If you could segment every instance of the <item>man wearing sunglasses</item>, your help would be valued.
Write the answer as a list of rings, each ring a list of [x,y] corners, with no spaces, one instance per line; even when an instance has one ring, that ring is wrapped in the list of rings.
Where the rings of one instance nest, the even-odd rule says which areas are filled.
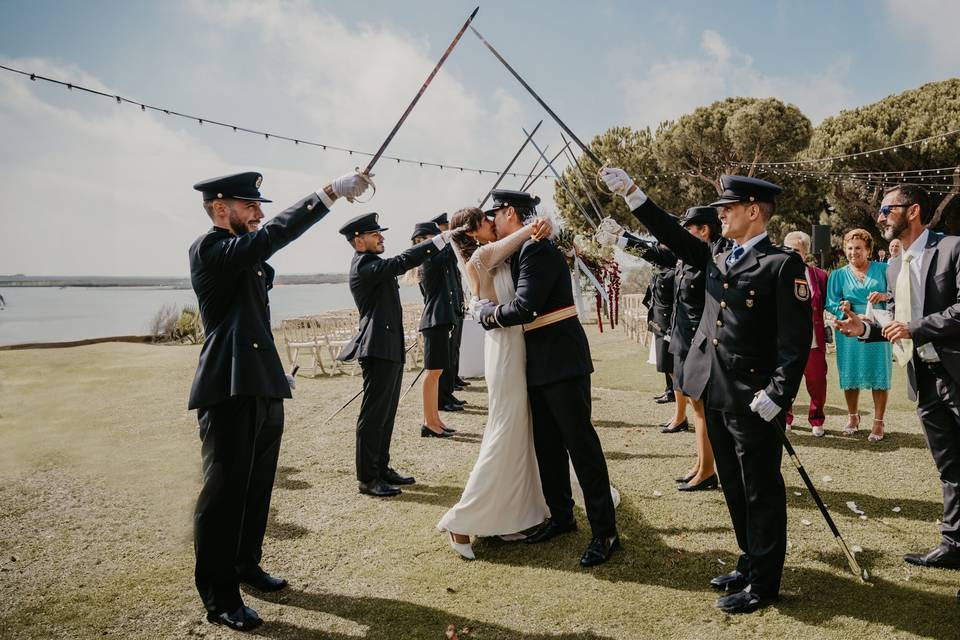
[[[888,340],[894,344],[894,354],[898,364],[907,368],[909,399],[918,401],[918,414],[931,452],[940,474],[944,504],[940,544],[930,552],[905,554],[904,560],[911,564],[929,567],[960,569],[960,238],[931,231],[925,228],[933,213],[929,196],[925,190],[915,185],[898,185],[885,192],[876,223],[887,241],[899,241],[904,248],[901,255],[891,258],[887,268],[887,280],[893,296],[893,320],[883,326],[868,322],[848,311],[837,327],[842,333],[869,341]]]

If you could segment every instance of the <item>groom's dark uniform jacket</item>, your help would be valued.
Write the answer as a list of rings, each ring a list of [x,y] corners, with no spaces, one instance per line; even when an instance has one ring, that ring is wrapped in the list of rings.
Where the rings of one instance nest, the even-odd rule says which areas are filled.
[[[272,287],[274,272],[265,260],[302,234],[329,212],[315,192],[271,219],[258,230],[238,236],[216,226],[195,241],[188,251],[193,285],[206,335],[189,399],[189,408],[197,408],[204,483],[194,513],[195,583],[208,611],[232,611],[240,606],[239,578],[259,571],[264,536],[283,429],[283,399],[292,396],[271,332],[268,292]],[[268,202],[259,195],[260,173],[249,172],[201,182],[193,187],[203,193],[204,202],[221,199]]]
[[[616,523],[606,463],[599,439],[591,422],[591,399],[590,376],[593,370],[588,341],[578,317],[574,315],[535,328],[525,327],[527,385],[532,417],[535,450],[545,499],[555,522],[566,523],[574,518],[568,465],[572,462],[584,493],[586,510],[594,537],[607,538],[616,535]],[[539,317],[552,312],[575,309],[570,272],[565,256],[552,242],[527,240],[511,260],[511,270],[516,290],[516,298],[505,304],[486,308],[480,313],[484,329],[532,324]],[[516,206],[532,209],[539,200],[525,193],[502,190],[493,192],[495,209]]]

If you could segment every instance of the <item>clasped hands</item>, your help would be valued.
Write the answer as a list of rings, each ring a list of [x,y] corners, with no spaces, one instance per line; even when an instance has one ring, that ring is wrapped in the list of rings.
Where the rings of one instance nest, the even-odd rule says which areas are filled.
[[[843,319],[838,318],[835,322],[836,329],[845,336],[852,337],[863,337],[866,332],[866,325],[865,318],[853,312],[849,302],[844,300],[839,307],[844,315]],[[881,333],[885,339],[892,343],[902,339],[911,339],[912,337],[909,327],[905,322],[893,320],[881,329]],[[869,302],[885,302],[890,297],[878,292],[872,292],[868,298]],[[874,293],[884,298],[872,300]]]

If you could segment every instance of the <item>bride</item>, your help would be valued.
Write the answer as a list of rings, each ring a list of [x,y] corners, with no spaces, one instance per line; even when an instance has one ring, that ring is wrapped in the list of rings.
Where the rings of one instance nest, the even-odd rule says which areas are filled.
[[[533,443],[531,417],[526,389],[526,349],[522,326],[487,331],[484,347],[485,378],[488,386],[488,419],[477,459],[459,502],[446,512],[437,525],[438,530],[448,533],[448,541],[455,551],[467,559],[475,559],[469,537],[499,536],[507,540],[518,540],[524,537],[520,532],[542,523],[550,514],[544,498]],[[475,297],[496,303],[510,301],[516,296],[510,268],[500,268],[528,239],[541,240],[553,232],[549,219],[538,218],[506,237],[498,239],[492,221],[478,208],[466,208],[455,213],[450,220],[450,228],[456,230],[452,238],[461,260],[460,266]],[[620,496],[611,488],[616,505]],[[571,472],[575,494],[579,489]]]

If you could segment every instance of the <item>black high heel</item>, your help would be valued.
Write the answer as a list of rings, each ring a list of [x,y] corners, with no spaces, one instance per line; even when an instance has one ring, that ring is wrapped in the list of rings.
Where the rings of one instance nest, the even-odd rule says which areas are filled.
[[[688,482],[678,485],[677,488],[680,491],[699,491],[715,489],[718,485],[718,476],[714,474],[696,485],[692,485]]]
[[[425,425],[421,425],[421,437],[425,437],[446,438],[452,437],[452,433],[445,430],[443,430],[439,433],[434,432]]]
[[[446,433],[453,434],[457,432],[457,430],[450,428],[446,426],[441,427]]]
[[[677,477],[674,479],[676,483],[680,484],[684,484],[690,481],[696,474],[695,473],[682,477]]]

